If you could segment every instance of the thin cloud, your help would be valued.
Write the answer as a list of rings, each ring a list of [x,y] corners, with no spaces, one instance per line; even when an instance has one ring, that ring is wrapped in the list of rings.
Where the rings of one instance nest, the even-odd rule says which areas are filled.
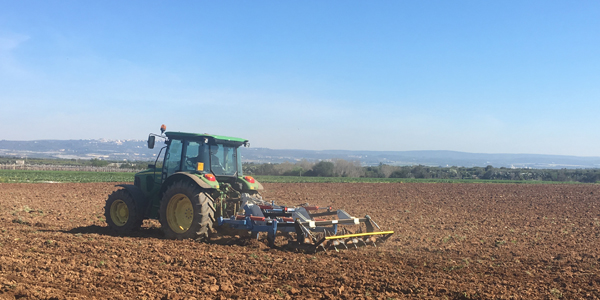
[[[20,65],[15,57],[14,52],[18,49],[20,45],[24,43],[30,39],[30,37],[25,35],[17,34],[0,34],[0,74],[3,75],[19,77],[24,75],[27,73]]]

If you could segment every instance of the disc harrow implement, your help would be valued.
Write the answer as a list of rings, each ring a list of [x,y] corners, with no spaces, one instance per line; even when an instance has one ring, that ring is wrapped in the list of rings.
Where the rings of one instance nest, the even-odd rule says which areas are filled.
[[[353,217],[342,209],[334,210],[330,207],[310,206],[306,204],[293,207],[281,206],[266,202],[261,199],[244,196],[242,209],[239,213],[228,218],[219,217],[217,221],[219,226],[229,226],[235,229],[248,231],[258,238],[261,232],[267,233],[268,246],[275,247],[275,237],[284,233],[291,239],[287,246],[303,251],[314,252],[318,251],[355,249],[361,246],[375,246],[386,241],[395,231],[382,231],[378,225],[367,215],[362,218]]]

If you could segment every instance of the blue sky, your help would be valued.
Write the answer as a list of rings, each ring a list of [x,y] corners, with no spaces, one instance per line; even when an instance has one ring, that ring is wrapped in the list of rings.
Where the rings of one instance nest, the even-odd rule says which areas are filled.
[[[202,132],[248,138],[253,147],[322,150],[449,150],[486,153],[520,153],[600,156],[600,1],[168,1],[0,1],[0,140],[64,139],[145,139],[149,132],[157,132],[163,122],[172,131]]]

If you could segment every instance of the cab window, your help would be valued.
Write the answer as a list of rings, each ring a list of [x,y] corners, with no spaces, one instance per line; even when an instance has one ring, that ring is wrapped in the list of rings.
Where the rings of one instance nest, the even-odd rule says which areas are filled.
[[[220,144],[215,144],[210,146],[210,163],[212,172],[216,175],[231,176],[236,175],[237,169],[237,151],[236,147],[227,146]]]
[[[167,177],[176,172],[180,170],[180,166],[182,151],[182,140],[171,140],[168,152],[166,154],[164,167],[166,172]]]
[[[206,161],[205,156],[205,150],[206,144],[191,141],[187,143],[186,150],[185,159],[184,157],[185,163],[182,169],[189,171],[204,171],[206,167],[203,163]]]

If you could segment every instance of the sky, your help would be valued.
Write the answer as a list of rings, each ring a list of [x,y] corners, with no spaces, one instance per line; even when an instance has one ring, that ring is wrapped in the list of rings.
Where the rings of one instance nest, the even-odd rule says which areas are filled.
[[[150,132],[159,133],[160,124],[166,124],[168,131],[198,132],[247,138],[253,147],[280,149],[335,150],[448,150],[478,153],[516,153],[600,156],[600,1],[266,1],[22,1],[0,0],[0,140],[79,139],[145,139]]]

